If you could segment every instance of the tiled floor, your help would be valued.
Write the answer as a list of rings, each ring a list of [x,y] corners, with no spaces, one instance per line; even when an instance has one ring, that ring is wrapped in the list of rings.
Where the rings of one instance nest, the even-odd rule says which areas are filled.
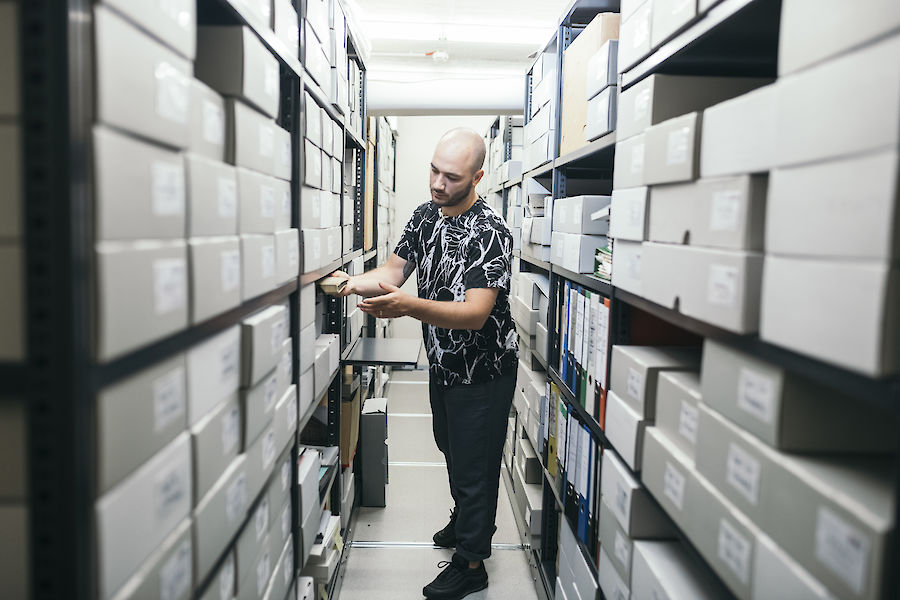
[[[433,533],[446,524],[452,506],[443,457],[434,444],[428,398],[427,373],[423,371],[395,371],[386,392],[389,409],[388,439],[389,477],[385,508],[359,507],[354,518],[353,541],[347,559],[339,600],[401,600],[422,598],[421,590],[439,571],[437,563],[450,557],[453,551],[436,548],[430,544]],[[493,555],[486,563],[490,584],[487,590],[468,596],[466,600],[529,600],[537,598],[532,577],[524,551],[519,546],[520,541],[506,487],[501,480]]]

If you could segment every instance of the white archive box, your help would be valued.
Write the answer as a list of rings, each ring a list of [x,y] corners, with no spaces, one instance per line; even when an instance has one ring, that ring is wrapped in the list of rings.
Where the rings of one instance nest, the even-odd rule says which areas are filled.
[[[237,99],[226,98],[226,161],[238,167],[244,167],[271,176],[275,176],[276,146],[276,135],[275,131],[278,127],[270,118]]]
[[[271,24],[276,36],[283,44],[289,54],[295,58],[299,58],[299,37],[300,19],[297,12],[291,0],[274,0],[272,4],[272,19]]]
[[[276,288],[276,267],[275,236],[271,234],[243,234],[240,236],[242,265],[241,266],[242,300],[248,300]]]
[[[277,124],[273,126],[274,140],[274,153],[272,170],[271,172],[273,176],[286,181],[290,181],[292,177],[293,158],[291,134]]]
[[[601,547],[599,551],[599,557],[597,569],[597,574],[599,585],[604,597],[627,600],[631,597],[629,582],[623,579],[616,570],[605,548]],[[648,0],[647,4],[651,4]]]
[[[286,308],[282,305],[272,305],[245,319],[241,325],[241,342],[242,360],[241,383],[242,387],[248,387],[257,383],[276,366],[281,355],[284,340],[289,337],[289,330],[286,326]]]
[[[214,237],[192,238],[188,240],[188,258],[190,269],[190,323],[196,324],[241,304],[241,266],[240,239],[237,235],[225,237]]]
[[[188,411],[188,424],[193,425],[208,414],[219,402],[237,392],[240,382],[241,354],[240,327],[236,325],[187,350]]]
[[[641,480],[666,515],[683,531],[690,525],[692,513],[698,506],[697,497],[700,493],[698,478],[693,464],[693,460],[671,441],[670,437],[657,426],[649,426],[645,430]]]
[[[618,240],[642,241],[647,239],[648,221],[648,206],[650,193],[648,187],[637,187],[639,188],[618,189],[613,191],[610,204],[609,237]]]
[[[652,126],[645,132],[645,152],[644,183],[649,184],[675,183],[683,181],[693,181],[699,176],[701,131],[702,127],[702,112],[693,112]]]
[[[587,68],[586,100],[590,100],[608,87],[617,85],[617,72],[618,40],[607,40],[600,48],[593,57],[589,60]],[[615,126],[615,121],[613,121],[613,129]]]
[[[118,483],[171,441],[187,427],[187,397],[185,356],[179,354],[106,388],[98,395],[96,428],[97,492],[102,494]],[[8,443],[12,433],[5,430],[4,437]]]
[[[599,503],[598,530],[598,544],[609,551],[609,557],[616,571],[623,580],[627,582],[632,581],[633,550],[635,541],[624,532],[612,512],[607,500],[601,498]]]
[[[96,229],[96,239],[101,240],[159,239],[183,238],[185,233],[186,196],[185,191],[185,168],[182,154],[123,135],[103,126],[98,126],[93,129]]]
[[[287,229],[275,233],[276,253],[276,281],[280,284],[298,278],[300,267],[299,234],[298,229]]]
[[[225,161],[225,138],[226,134],[225,105],[224,98],[211,88],[197,79],[191,79],[190,85],[191,97],[191,132],[189,150],[194,153],[216,161]]]
[[[752,595],[753,600],[762,600],[780,596],[808,600],[835,600],[835,598],[823,584],[811,575],[769,537],[761,533],[756,540],[756,551],[753,568]]]
[[[94,509],[96,522],[98,582],[100,597],[109,598],[122,586],[140,565],[190,513],[192,476],[190,439],[185,431],[152,458],[115,487],[98,499]],[[134,519],[135,514],[146,515],[141,519]]]
[[[651,193],[652,200],[649,215],[648,241],[737,250],[762,250],[766,216],[768,180],[765,175],[740,175],[733,177],[705,178],[689,183],[655,186]]]
[[[242,99],[270,117],[277,117],[280,101],[280,77],[278,61],[259,40],[249,27],[229,26],[202,26],[197,27],[197,56],[195,65],[197,77],[221,94]],[[230,60],[223,60],[222,56],[228,56]]]
[[[671,521],[649,495],[648,491],[635,477],[631,471],[614,452],[604,451],[602,458],[601,494],[607,501],[624,533],[634,539],[647,539],[670,538],[674,533]]]
[[[114,242],[99,242],[96,249],[97,271],[97,325],[96,348],[98,359],[103,362],[185,328],[188,321],[188,294],[187,249],[184,241],[141,241],[132,243]]]
[[[270,539],[267,535],[270,530],[272,519],[272,509],[268,494],[263,494],[250,508],[248,517],[237,537],[234,547],[237,586],[239,591],[243,589],[243,582],[253,579],[254,587],[256,575],[253,571],[261,552],[270,548]]]
[[[340,161],[336,159],[332,159],[331,161],[332,179],[331,177],[332,185],[330,191],[335,194],[340,194],[342,190],[342,166]]]
[[[643,295],[643,285],[642,264],[643,246],[642,242],[627,241],[623,239],[614,241],[611,283],[616,287],[637,295]]]
[[[316,327],[315,323],[309,323],[300,330],[299,339],[300,344],[299,359],[299,367],[300,372],[304,372],[314,366],[316,353]]]
[[[210,159],[194,154],[184,155],[187,197],[187,237],[202,236],[225,236],[238,234],[238,188],[237,173],[234,167],[223,162]]]
[[[632,598],[639,600],[658,598],[667,598],[671,600],[715,600],[730,596],[728,591],[705,564],[693,557],[679,541],[638,541],[634,543],[632,574]],[[798,598],[783,590],[773,591],[773,595],[768,598],[782,597]]]
[[[191,596],[193,581],[193,547],[191,537],[191,519],[185,519],[177,527],[145,561],[113,598],[113,600],[136,600],[142,598],[170,598],[174,600],[188,600]]]
[[[665,436],[687,456],[692,464],[695,459],[699,419],[699,405],[701,398],[701,382],[699,373],[680,371],[660,373],[657,391],[657,403],[655,424]],[[645,451],[645,473],[647,457]]]
[[[320,149],[313,144],[310,139],[304,139],[304,155],[303,159],[304,171],[302,183],[307,186],[320,189],[322,185],[322,167],[323,169],[322,158],[323,154]]]
[[[191,63],[143,33],[113,11],[99,5],[94,10],[96,73],[96,110],[98,122],[118,127],[176,148],[187,148],[190,136],[190,110],[191,98],[190,83],[192,72]],[[127,54],[120,50],[125,47],[130,48]]]
[[[316,302],[316,285],[312,283],[300,287],[298,297],[299,325],[301,329],[314,322],[315,318]]]
[[[217,561],[225,552],[229,541],[233,539],[247,516],[250,500],[249,489],[250,469],[246,456],[242,454],[234,458],[209,492],[198,502],[193,514],[194,568],[195,576],[202,581],[210,572]]]
[[[281,219],[282,208],[285,198],[290,202],[290,187],[289,183],[267,175],[248,169],[239,167],[236,169],[239,195],[239,218],[238,222],[239,232],[243,234],[270,234],[277,230]]]
[[[617,142],[616,147],[614,171],[613,173],[614,189],[638,187],[645,185],[645,154],[646,150],[645,135],[642,133],[625,140]]]
[[[327,225],[326,220],[330,218],[330,211],[323,213],[323,196],[320,189],[305,186],[301,188],[300,205],[300,225],[302,229],[320,229]]]
[[[233,549],[229,549],[224,559],[220,564],[217,570],[213,572],[209,580],[210,582],[200,600],[220,600],[233,598],[235,594],[236,570],[235,555]]]
[[[322,127],[323,119],[322,115],[323,111],[311,96],[308,91],[304,91],[304,97],[303,126],[304,126],[303,133],[304,137],[317,147],[321,147],[322,143]]]
[[[638,473],[641,469],[644,430],[649,420],[644,417],[615,392],[611,390],[607,394],[607,399],[605,417],[605,430],[610,443],[616,450],[631,470]]]
[[[612,349],[610,377],[610,388],[643,418],[655,420],[658,390],[661,374],[671,371],[700,371],[700,349],[684,347],[668,347],[625,345],[614,345]]]
[[[273,368],[270,372],[265,375],[252,387],[241,390],[242,423],[243,427],[242,437],[244,450],[247,451],[257,440],[262,432],[272,424],[276,402],[279,398],[279,389],[282,383],[278,376],[278,370]]]
[[[302,273],[309,273],[318,269],[324,264],[323,259],[324,230],[320,229],[304,229],[301,229],[301,245],[303,257],[302,268]]]
[[[700,147],[700,174],[704,177],[766,172],[773,166],[776,153],[776,122],[778,118],[777,84],[770,84],[748,92],[704,110]]]
[[[584,131],[587,141],[593,141],[615,130],[617,118],[618,87],[612,86],[607,88],[589,101],[587,105],[586,125]]]
[[[242,418],[238,396],[234,394],[224,399],[194,425],[190,429],[191,437],[194,480],[193,495],[195,506],[214,485],[239,453],[241,449]]]
[[[620,27],[617,63],[619,73],[623,72],[634,65],[651,51],[651,39],[652,1],[648,0],[627,17],[624,17]]]
[[[683,28],[697,16],[697,2],[693,0],[686,2],[682,0],[653,0],[650,33],[651,47],[656,48],[666,41]]]
[[[593,219],[593,214],[608,207],[611,200],[610,196],[596,195],[585,195],[555,199],[553,205],[552,230],[575,234],[607,235],[609,226],[608,219]]]

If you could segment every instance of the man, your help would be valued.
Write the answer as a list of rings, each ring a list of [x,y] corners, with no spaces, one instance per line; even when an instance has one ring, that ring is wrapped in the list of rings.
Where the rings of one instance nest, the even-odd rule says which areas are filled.
[[[455,554],[436,579],[422,590],[427,599],[455,600],[487,587],[488,580],[483,561],[491,555],[491,540],[495,527],[501,457],[517,371],[517,338],[509,307],[512,237],[505,223],[474,191],[484,172],[485,145],[481,137],[470,129],[454,129],[442,136],[432,157],[430,183],[432,199],[415,209],[392,256],[380,267],[353,278],[340,271],[334,274],[349,280],[341,295],[358,294],[367,298],[358,305],[364,312],[382,319],[409,315],[421,321],[429,363],[429,387],[435,442],[446,458],[451,492],[455,504],[449,525],[434,535],[436,545],[456,548]],[[399,290],[415,268],[418,274],[418,297]]]

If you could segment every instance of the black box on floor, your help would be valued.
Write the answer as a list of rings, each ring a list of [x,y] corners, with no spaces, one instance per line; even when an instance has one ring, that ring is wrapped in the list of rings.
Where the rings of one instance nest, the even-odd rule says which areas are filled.
[[[386,492],[385,487],[388,481],[387,414],[387,398],[370,398],[365,401],[360,419],[359,430],[359,444],[361,464],[361,471],[360,476],[362,484],[360,505],[368,507],[384,507],[386,503]]]

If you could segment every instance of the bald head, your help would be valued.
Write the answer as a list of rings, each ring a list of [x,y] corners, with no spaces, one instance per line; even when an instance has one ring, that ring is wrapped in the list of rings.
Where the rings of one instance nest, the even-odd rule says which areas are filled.
[[[471,206],[477,199],[476,187],[484,174],[482,169],[486,152],[484,141],[478,133],[468,128],[457,128],[449,131],[442,136],[435,149],[431,164],[430,184],[433,202],[442,208],[445,215],[452,216]]]
[[[468,128],[455,128],[446,132],[439,140],[435,153],[439,153],[445,156],[452,156],[464,162],[472,174],[482,169],[486,154],[486,147],[483,139],[475,130]]]

